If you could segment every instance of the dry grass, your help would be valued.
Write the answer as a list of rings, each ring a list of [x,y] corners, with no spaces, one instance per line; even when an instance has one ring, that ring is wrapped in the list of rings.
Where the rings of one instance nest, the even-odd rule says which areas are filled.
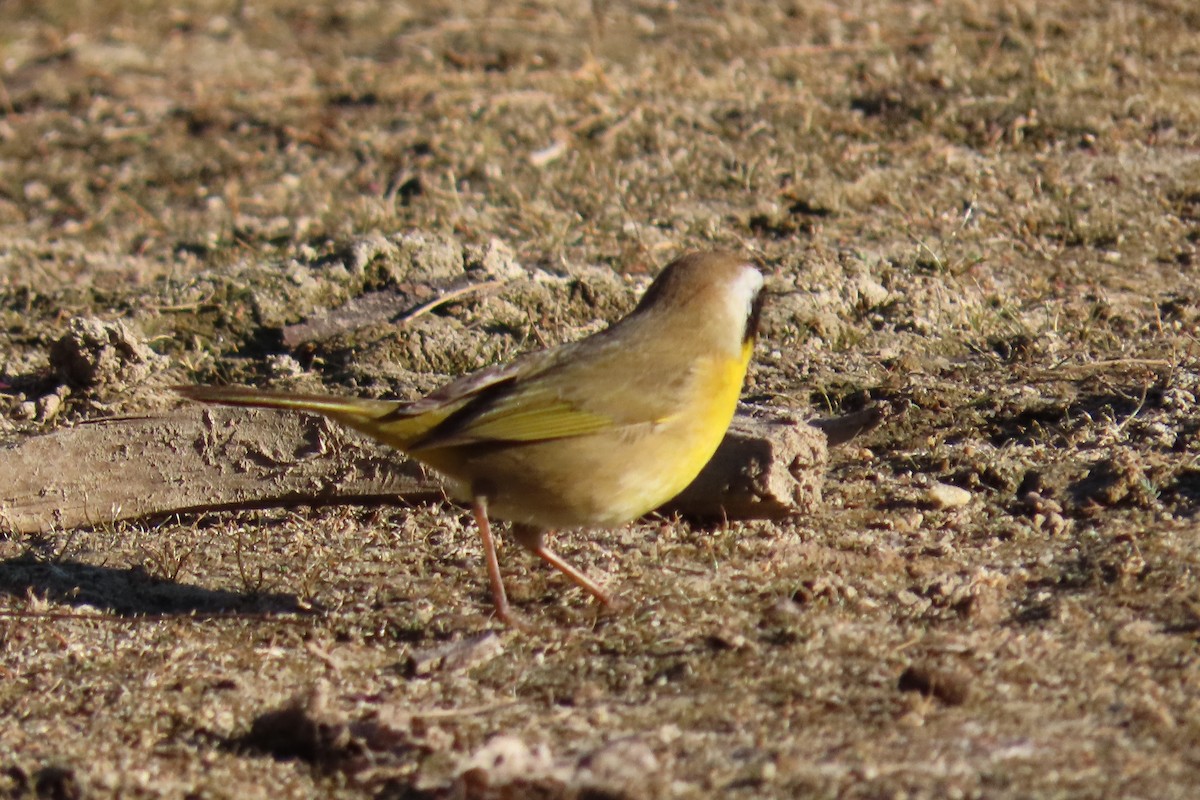
[[[1200,14],[1189,0],[914,3],[555,4],[551,3],[201,3],[170,12],[156,4],[17,2],[0,6],[0,385],[0,437],[13,440],[87,418],[163,408],[165,381],[293,380],[363,393],[409,393],[518,350],[575,336],[628,307],[640,278],[683,248],[728,247],[755,255],[775,292],[748,395],[826,413],[881,399],[903,412],[878,432],[835,453],[823,512],[782,525],[735,525],[707,531],[662,521],[560,542],[567,554],[631,601],[626,614],[605,617],[510,546],[503,552],[514,602],[536,629],[474,641],[490,624],[474,532],[454,508],[262,513],[0,540],[0,791],[13,796],[276,797],[1190,797],[1200,781],[1197,634],[1200,629],[1197,299],[1200,294]],[[457,244],[506,243],[524,268],[544,272],[543,292],[470,294],[395,331],[385,326],[278,358],[283,327],[373,289],[415,290],[428,264],[403,273],[363,255],[373,237],[415,229]],[[75,317],[124,318],[164,360],[151,374],[73,386],[51,363],[52,345]],[[967,506],[939,510],[928,498],[935,480],[970,489]],[[429,651],[459,641],[456,658],[429,661]]]

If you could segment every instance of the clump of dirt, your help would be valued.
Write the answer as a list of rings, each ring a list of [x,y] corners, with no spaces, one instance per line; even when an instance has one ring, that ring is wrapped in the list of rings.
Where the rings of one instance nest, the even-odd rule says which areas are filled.
[[[621,738],[575,758],[556,757],[546,744],[530,745],[516,735],[498,735],[474,751],[450,762],[438,756],[448,734],[438,723],[439,714],[400,707],[378,709],[368,717],[357,719],[331,694],[330,682],[322,680],[277,708],[257,715],[248,731],[231,742],[239,747],[285,759],[301,759],[328,773],[340,773],[360,787],[380,792],[411,784],[425,797],[597,797],[645,800],[666,796],[662,768],[650,745],[636,737]]]
[[[65,384],[75,390],[100,391],[144,382],[167,365],[166,359],[154,352],[131,324],[121,320],[105,321],[99,319],[75,317],[67,322],[67,332],[50,348],[50,365]]]
[[[498,241],[476,246],[422,233],[409,233],[357,243],[351,250],[357,268],[375,275],[343,305],[308,310],[292,306],[291,313],[305,314],[284,333],[302,363],[320,362],[332,378],[370,392],[400,396],[429,391],[440,381],[509,359],[518,353],[588,334],[632,308],[636,287],[606,269],[575,265],[560,271],[521,267],[510,248]]]

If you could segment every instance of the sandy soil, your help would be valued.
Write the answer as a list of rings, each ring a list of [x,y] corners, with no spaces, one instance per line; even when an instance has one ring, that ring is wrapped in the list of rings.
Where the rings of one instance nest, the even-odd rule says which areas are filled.
[[[789,520],[700,527],[657,518],[619,530],[557,537],[562,551],[626,600],[624,614],[605,614],[510,543],[501,551],[514,604],[533,629],[507,631],[492,621],[475,532],[455,506],[264,510],[0,538],[0,795],[18,797],[503,797],[1192,798],[1200,781],[1200,347],[1200,11],[1191,0],[785,3],[301,3],[85,4],[51,1],[0,4],[0,443],[11,444],[93,419],[170,411],[170,383],[226,381],[407,398],[468,370],[595,330],[627,310],[655,270],[684,249],[736,249],[762,265],[772,295],[746,398],[826,416],[880,402],[894,411],[887,425],[832,453],[821,510]],[[404,326],[393,317],[446,289],[484,284]]]

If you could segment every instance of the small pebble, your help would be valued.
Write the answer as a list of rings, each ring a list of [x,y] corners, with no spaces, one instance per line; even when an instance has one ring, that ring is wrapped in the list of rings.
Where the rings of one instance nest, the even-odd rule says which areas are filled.
[[[930,504],[939,509],[956,508],[967,505],[971,500],[972,496],[970,492],[962,488],[939,482],[935,482],[927,489],[926,498]]]

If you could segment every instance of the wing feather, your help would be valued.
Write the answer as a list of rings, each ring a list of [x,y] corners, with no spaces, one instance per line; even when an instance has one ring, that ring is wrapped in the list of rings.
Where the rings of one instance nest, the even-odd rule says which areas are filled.
[[[485,369],[458,379],[418,401],[396,408],[378,421],[386,424],[417,416],[433,422],[406,448],[415,451],[474,444],[535,442],[581,436],[663,422],[679,411],[672,397],[683,387],[671,385],[689,380],[687,375],[660,375],[648,373],[643,364],[629,360],[627,345],[612,335],[613,329],[586,339],[549,350],[526,354],[507,364]],[[597,382],[596,375],[607,375],[607,380]]]

